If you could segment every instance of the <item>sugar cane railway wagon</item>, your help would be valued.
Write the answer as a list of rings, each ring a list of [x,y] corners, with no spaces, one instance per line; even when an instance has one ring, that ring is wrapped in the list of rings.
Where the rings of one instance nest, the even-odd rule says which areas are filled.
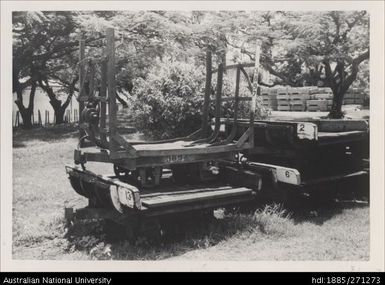
[[[99,92],[96,96],[93,69],[94,62],[90,62],[89,74],[85,73],[84,39],[80,41],[80,82],[82,88],[87,75],[90,81],[88,95],[84,88],[80,89],[79,102],[81,112],[79,144],[74,153],[75,166],[65,166],[73,190],[88,199],[88,206],[81,209],[67,209],[68,218],[91,216],[106,217],[120,222],[139,221],[148,217],[159,217],[191,212],[207,212],[216,208],[249,205],[257,202],[261,193],[281,193],[287,189],[303,192],[310,186],[359,177],[368,177],[368,167],[361,164],[368,156],[368,123],[364,120],[256,120],[255,111],[259,88],[256,82],[252,83],[245,68],[253,66],[258,73],[259,59],[259,48],[257,47],[255,62],[226,66],[222,62],[213,70],[211,51],[206,53],[206,79],[201,128],[189,136],[160,141],[142,142],[129,141],[118,132],[115,73],[115,44],[114,29],[108,28],[106,36],[107,43],[103,59],[97,62],[101,64],[101,79]],[[234,98],[234,114],[232,118],[221,118],[221,103],[230,98],[222,98],[223,73],[230,69],[235,69],[236,81]],[[114,171],[113,175],[95,173],[87,169],[87,162],[100,162],[110,164]],[[249,118],[238,118],[240,101],[250,104]],[[251,95],[240,94],[241,75],[245,77]],[[212,77],[217,72],[215,98],[211,99]],[[210,121],[209,114],[210,103],[215,103],[215,117]]]

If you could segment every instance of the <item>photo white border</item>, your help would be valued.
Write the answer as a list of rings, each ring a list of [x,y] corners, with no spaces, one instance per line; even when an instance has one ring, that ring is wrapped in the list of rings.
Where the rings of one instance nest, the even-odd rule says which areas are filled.
[[[48,271],[60,272],[65,271],[89,271],[96,272],[119,271],[294,271],[318,271],[322,272],[335,271],[384,271],[384,205],[384,54],[384,1],[378,1],[139,1],[1,1],[1,95],[0,99],[1,115],[1,177],[0,195],[1,207],[1,271],[27,271],[31,272]],[[12,22],[11,13],[18,10],[161,10],[317,10],[367,10],[370,14],[370,139],[371,183],[370,216],[370,261],[363,261],[250,261],[246,262],[200,261],[100,261],[16,260],[12,259],[12,114]]]

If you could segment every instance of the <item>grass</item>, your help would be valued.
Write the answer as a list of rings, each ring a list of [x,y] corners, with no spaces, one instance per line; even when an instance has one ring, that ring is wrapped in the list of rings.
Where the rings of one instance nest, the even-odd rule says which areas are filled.
[[[161,239],[154,241],[141,237],[133,243],[121,238],[121,229],[117,229],[118,234],[102,223],[91,222],[80,226],[82,234],[69,235],[63,218],[65,205],[78,206],[85,206],[88,202],[72,190],[65,174],[64,165],[73,163],[73,150],[77,143],[75,129],[64,128],[59,130],[55,129],[34,130],[26,132],[18,131],[14,133],[13,166],[13,258],[18,259],[79,259],[154,260],[175,259],[190,260],[194,259],[205,260],[369,260],[369,207],[342,208],[342,206],[327,207],[299,218],[278,205],[268,205],[250,214],[231,213],[218,210],[215,218],[197,220],[192,218],[174,221],[171,233],[167,232]],[[88,168],[100,173],[112,172],[111,166],[97,163],[90,164]]]

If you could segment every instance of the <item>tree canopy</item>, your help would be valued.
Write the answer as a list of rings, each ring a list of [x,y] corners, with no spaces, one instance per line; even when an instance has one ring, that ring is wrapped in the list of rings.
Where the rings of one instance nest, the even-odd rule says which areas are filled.
[[[183,12],[167,11],[46,11],[42,12],[13,12],[13,90],[17,95],[16,103],[26,123],[33,104],[32,90],[38,86],[46,92],[57,116],[66,108],[71,97],[79,88],[77,72],[79,38],[86,39],[87,54],[99,58],[103,53],[105,28],[115,27],[117,40],[116,57],[116,70],[117,88],[119,92],[131,92],[138,78],[146,79],[155,64],[160,65],[172,62],[187,62],[199,68],[204,65],[204,54],[208,47],[214,52],[214,59],[221,60],[225,55],[228,61],[241,61],[246,57],[253,60],[256,41],[260,41],[262,45],[261,66],[272,75],[268,78],[259,77],[260,84],[269,86],[280,85],[300,86],[309,85],[321,85],[331,87],[334,94],[332,117],[342,117],[341,108],[343,96],[347,90],[354,82],[362,84],[368,81],[369,37],[369,15],[364,11],[332,11],[310,12],[266,11],[187,11]],[[51,81],[60,84],[68,96],[62,103],[50,86]],[[31,87],[30,103],[25,107],[23,103],[22,92],[27,87]]]

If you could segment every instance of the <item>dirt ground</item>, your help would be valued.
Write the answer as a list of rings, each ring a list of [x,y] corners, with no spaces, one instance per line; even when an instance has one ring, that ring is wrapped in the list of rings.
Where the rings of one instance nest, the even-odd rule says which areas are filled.
[[[13,153],[13,259],[53,259],[78,260],[101,259],[130,260],[162,260],[167,259],[198,260],[369,260],[369,209],[368,205],[360,206],[326,205],[301,216],[289,212],[278,205],[268,205],[253,213],[247,214],[216,212],[217,218],[199,222],[189,220],[174,224],[174,228],[178,228],[178,234],[168,236],[156,241],[140,238],[133,243],[121,237],[120,229],[112,230],[102,223],[91,223],[79,226],[80,232],[68,232],[64,219],[64,206],[85,206],[87,202],[84,198],[76,194],[71,188],[64,169],[65,164],[72,165],[73,150],[77,143],[76,134],[72,128],[63,127],[58,129],[45,129],[14,132]],[[111,173],[110,165],[93,163],[89,168],[98,172]]]

